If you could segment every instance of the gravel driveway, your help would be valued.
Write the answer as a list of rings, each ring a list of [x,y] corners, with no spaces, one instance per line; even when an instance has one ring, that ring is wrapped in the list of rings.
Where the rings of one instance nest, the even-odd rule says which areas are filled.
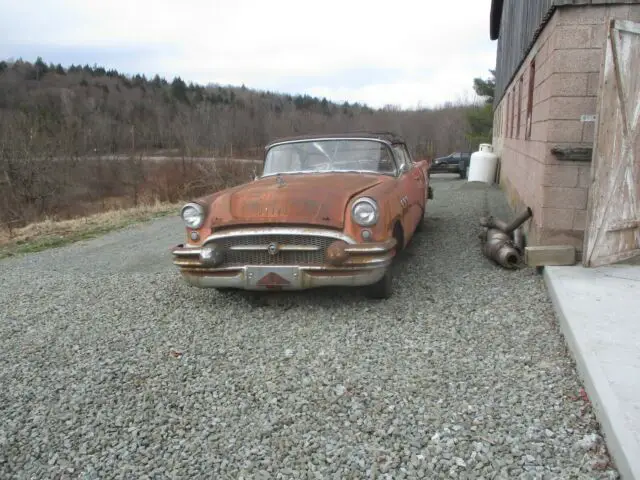
[[[370,301],[358,290],[331,290],[269,296],[200,290],[186,286],[170,262],[169,247],[182,240],[182,226],[175,217],[121,231],[84,243],[0,262],[0,478],[318,478],[490,478],[557,479],[618,478],[608,461],[592,409],[579,397],[581,384],[558,329],[541,277],[531,269],[509,272],[492,265],[480,253],[478,218],[488,210],[506,219],[503,196],[496,188],[479,188],[447,175],[432,177],[436,197],[429,205],[426,231],[416,237],[397,265],[395,297],[383,302]]]

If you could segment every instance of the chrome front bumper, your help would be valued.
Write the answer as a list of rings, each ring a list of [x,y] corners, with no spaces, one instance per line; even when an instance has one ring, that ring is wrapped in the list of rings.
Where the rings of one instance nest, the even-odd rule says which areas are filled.
[[[338,264],[327,263],[322,265],[235,265],[214,267],[201,257],[202,247],[191,247],[177,244],[172,250],[173,262],[179,269],[185,281],[190,285],[201,288],[234,288],[246,290],[301,290],[320,287],[337,286],[365,286],[375,283],[383,277],[395,254],[395,239],[382,243],[356,243],[347,237],[343,237],[347,244],[343,248],[346,257]]]
[[[181,269],[181,273],[186,282],[193,286],[201,288],[234,288],[246,290],[301,290],[320,287],[335,286],[363,286],[372,284],[383,278],[388,264],[373,267],[359,268],[339,268],[334,269],[324,268],[293,266],[248,266],[230,269],[210,270]],[[268,276],[271,283],[258,283],[263,279]]]

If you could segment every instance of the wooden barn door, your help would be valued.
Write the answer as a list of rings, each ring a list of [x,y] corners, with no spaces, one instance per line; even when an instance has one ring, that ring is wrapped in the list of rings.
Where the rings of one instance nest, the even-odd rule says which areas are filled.
[[[584,245],[583,266],[592,267],[619,262],[640,255],[640,118],[640,23],[612,19],[609,25],[603,68],[592,168],[592,180],[589,193],[589,201]]]

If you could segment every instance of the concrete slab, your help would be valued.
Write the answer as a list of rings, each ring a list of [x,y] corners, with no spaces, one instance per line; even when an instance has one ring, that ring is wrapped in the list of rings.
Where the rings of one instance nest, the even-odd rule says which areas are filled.
[[[613,460],[623,479],[640,479],[640,265],[615,265],[595,268],[585,268],[581,266],[545,266],[544,278],[557,313],[562,331],[576,361],[578,369],[585,383],[585,389],[595,409]]]

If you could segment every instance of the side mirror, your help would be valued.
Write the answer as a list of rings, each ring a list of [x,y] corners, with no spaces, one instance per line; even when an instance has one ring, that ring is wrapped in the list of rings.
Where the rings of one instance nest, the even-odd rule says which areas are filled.
[[[404,163],[400,166],[399,171],[399,173],[402,174],[406,173],[409,169],[408,165],[405,163]]]

